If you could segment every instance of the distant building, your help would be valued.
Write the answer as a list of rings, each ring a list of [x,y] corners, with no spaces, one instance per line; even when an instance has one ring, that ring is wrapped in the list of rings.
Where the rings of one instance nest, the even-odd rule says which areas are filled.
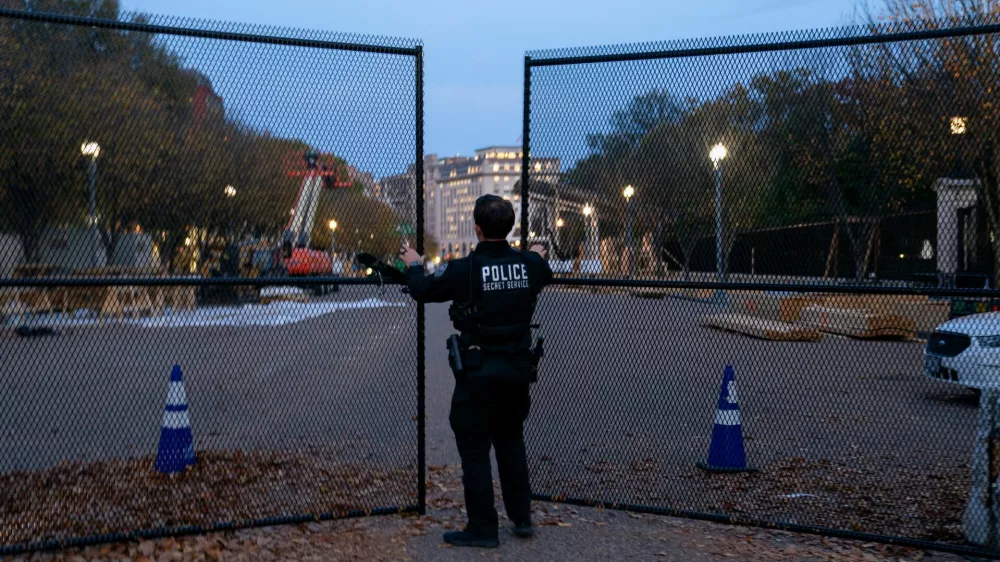
[[[520,194],[515,185],[521,177],[522,152],[519,146],[493,146],[477,150],[474,156],[439,157],[435,154],[424,155],[424,207],[425,231],[438,242],[438,248],[428,248],[428,254],[450,259],[467,255],[477,242],[473,225],[474,202],[480,195],[493,194],[508,198],[514,206],[520,220]],[[384,178],[378,184],[378,197],[390,205],[401,216],[415,218],[415,166],[410,165],[405,173]],[[532,178],[544,181],[557,181],[560,169],[559,158],[532,158]],[[516,227],[508,239],[513,240],[519,236]]]
[[[373,196],[390,206],[397,215],[405,220],[415,221],[415,211],[414,207],[415,195],[415,167],[411,164],[406,173],[386,177],[376,184]]]
[[[372,198],[380,198],[379,187],[371,173],[359,170],[353,166],[347,165],[347,175],[350,180],[360,185],[365,196]],[[338,177],[337,180],[339,181],[342,179]]]
[[[191,99],[193,116],[196,123],[201,123],[206,119],[213,120],[222,120],[224,117],[224,107],[222,97],[215,93],[211,83],[207,77],[198,73],[197,78],[198,84]]]
[[[438,240],[441,258],[448,259],[465,256],[477,243],[474,227],[473,214],[475,200],[483,194],[498,195],[512,201],[518,222],[520,218],[520,192],[515,187],[521,177],[522,154],[520,147],[493,146],[476,150],[476,156],[443,158],[438,161],[435,171],[436,182],[433,189],[427,191],[427,203],[426,214],[437,229],[429,232]],[[532,161],[532,179],[544,181],[557,181],[560,169],[559,158],[534,157]],[[513,240],[518,236],[516,228],[507,238]]]

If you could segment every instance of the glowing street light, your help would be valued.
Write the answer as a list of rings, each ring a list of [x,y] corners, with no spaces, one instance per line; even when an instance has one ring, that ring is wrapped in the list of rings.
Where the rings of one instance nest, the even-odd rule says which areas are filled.
[[[585,222],[585,259],[589,261],[594,259],[594,247],[596,222],[596,216],[593,216],[594,212],[594,208],[588,203],[583,207],[582,212],[586,219]]]
[[[724,278],[724,273],[723,262],[724,258],[723,245],[723,204],[722,181],[722,169],[721,162],[727,157],[728,152],[725,146],[720,143],[712,147],[709,154],[715,172],[716,194],[716,251],[717,273],[717,281],[722,282]]]
[[[96,187],[97,159],[100,155],[101,149],[97,142],[89,141],[84,141],[81,146],[81,155],[90,157],[90,161],[88,164],[88,185],[89,207],[89,219],[93,235],[93,240],[94,246],[91,250],[92,260],[92,265],[96,267],[99,263],[99,259],[97,254],[99,245],[100,237],[97,227],[96,202]]]
[[[962,135],[966,133],[968,118],[960,116],[952,116],[950,122],[950,130],[952,135]]]
[[[224,193],[227,198],[232,198],[236,196],[237,192],[236,188],[231,185],[227,185],[224,189]]]
[[[727,157],[728,152],[725,146],[720,143],[713,146],[709,154],[710,158],[713,163],[713,165],[717,167],[721,161]]]
[[[96,142],[84,142],[81,146],[81,151],[82,155],[86,156],[90,156],[94,158],[98,157],[100,153],[100,145]]]
[[[336,220],[330,219],[328,222],[328,226],[331,232],[330,245],[330,250],[331,258],[333,257],[335,252],[334,239],[334,234],[336,229],[338,225]]]
[[[965,146],[961,138],[956,138],[952,147],[955,152],[953,159],[953,168],[950,177],[958,179],[969,177],[966,172],[967,168],[964,163],[963,154]],[[962,137],[967,134],[968,117],[960,116],[952,116],[950,119],[950,132],[953,137]]]
[[[563,219],[562,218],[558,218],[556,222],[556,226],[557,228],[561,228],[563,227],[565,223]]]
[[[626,232],[629,263],[629,271],[628,278],[632,278],[632,274],[634,271],[634,263],[635,261],[632,228],[632,222],[631,199],[635,194],[635,190],[632,185],[627,185],[624,189],[622,193],[626,200],[626,213],[627,217]]]

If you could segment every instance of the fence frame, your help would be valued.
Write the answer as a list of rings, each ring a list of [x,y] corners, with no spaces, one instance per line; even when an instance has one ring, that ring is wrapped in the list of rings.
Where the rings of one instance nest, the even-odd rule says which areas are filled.
[[[1000,33],[1000,23],[861,35],[862,30],[871,30],[867,27],[851,29],[856,35],[825,39],[765,42],[766,37],[779,37],[773,34],[752,37],[756,42],[716,47],[690,48],[535,58],[528,52],[524,58],[522,156],[521,169],[521,247],[527,248],[531,180],[530,175],[532,70],[537,67],[544,67],[655,60],[810,49],[973,36]],[[914,287],[829,281],[815,284],[795,283],[748,283],[709,281],[652,280],[619,278],[558,277],[552,279],[552,285],[579,287],[633,289],[698,289],[868,295],[906,295],[936,297],[964,297],[1000,299],[1000,289],[973,289]],[[979,547],[814,525],[801,524],[673,508],[605,501],[554,494],[532,494],[533,500],[675,517],[833,537],[981,557],[1000,560],[1000,552]],[[607,47],[611,51],[621,46]]]
[[[419,44],[411,48],[383,45],[320,40],[162,25],[0,8],[0,21],[13,20],[45,24],[54,24],[217,40],[411,57],[414,59],[415,99],[415,180],[416,234],[417,252],[422,253],[424,248],[423,169],[424,100],[423,95],[423,47]],[[417,503],[413,505],[380,507],[314,515],[299,514],[264,518],[245,522],[217,522],[213,524],[149,529],[0,546],[0,556],[7,556],[116,542],[200,534],[249,528],[404,513],[426,514],[426,502],[425,343],[425,307],[421,302],[417,307],[416,345],[417,429]],[[387,279],[327,276],[300,278],[166,278],[156,277],[0,278],[0,287],[44,287],[191,286],[293,286],[308,287],[335,284],[343,285],[400,286]]]

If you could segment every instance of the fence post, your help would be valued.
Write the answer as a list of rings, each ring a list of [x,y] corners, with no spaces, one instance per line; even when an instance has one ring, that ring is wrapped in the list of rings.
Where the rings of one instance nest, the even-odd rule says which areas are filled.
[[[425,400],[425,307],[423,303],[417,303],[417,397],[418,403],[417,424],[418,452],[418,513],[424,515],[426,511]],[[423,192],[424,188],[423,149],[423,53],[422,46],[417,46],[415,56],[415,103],[416,107],[415,122],[416,129],[415,134],[415,181],[416,241],[418,254],[424,254],[424,225]]]
[[[529,173],[530,159],[529,155],[530,145],[530,109],[531,87],[531,56],[525,56],[524,71],[523,116],[522,148],[521,183],[521,217],[520,221],[521,239],[521,249],[528,249],[529,209]]]
[[[979,414],[973,452],[972,467],[972,480],[969,500],[963,518],[963,533],[970,542],[996,549],[1000,544],[1000,533],[998,529],[1000,522],[1000,491],[996,486],[998,477],[996,464],[1000,457],[1000,440],[1000,390],[981,390]]]

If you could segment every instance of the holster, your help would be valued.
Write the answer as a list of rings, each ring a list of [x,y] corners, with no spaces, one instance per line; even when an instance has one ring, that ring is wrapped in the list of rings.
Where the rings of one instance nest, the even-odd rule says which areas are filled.
[[[464,378],[465,370],[465,366],[463,362],[461,347],[458,335],[454,334],[447,339],[446,344],[448,352],[449,365],[456,379]]]
[[[531,383],[537,382],[537,374],[539,365],[541,360],[544,356],[544,337],[539,336],[536,341],[534,346],[531,350],[532,367],[531,368]]]

